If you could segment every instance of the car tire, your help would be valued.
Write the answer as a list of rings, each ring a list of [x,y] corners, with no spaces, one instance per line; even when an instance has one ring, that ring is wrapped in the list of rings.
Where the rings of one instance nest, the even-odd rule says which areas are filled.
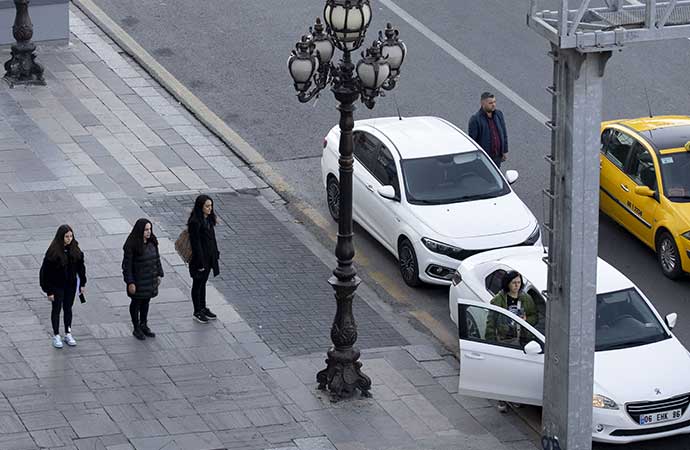
[[[327,179],[326,193],[327,195],[327,204],[329,212],[332,218],[337,222],[339,221],[339,202],[340,196],[339,187],[339,183],[335,176],[329,175]]]
[[[398,246],[398,252],[399,266],[402,278],[406,284],[412,287],[416,287],[420,285],[418,259],[417,261],[416,253],[412,244],[408,239],[403,239]]]
[[[660,233],[656,241],[656,247],[657,257],[663,274],[667,277],[674,280],[680,278],[682,274],[682,270],[680,254],[672,235],[668,232],[665,231]]]

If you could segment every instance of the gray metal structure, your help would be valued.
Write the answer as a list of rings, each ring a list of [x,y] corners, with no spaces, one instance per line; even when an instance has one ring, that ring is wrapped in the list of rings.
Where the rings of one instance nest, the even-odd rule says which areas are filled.
[[[548,221],[544,226],[548,235],[548,310],[547,314],[544,383],[543,433],[542,447],[549,450],[589,450],[596,425],[592,423],[592,404],[596,306],[596,271],[598,240],[599,171],[600,126],[602,111],[604,68],[613,50],[637,42],[690,37],[690,1],[671,0],[667,2],[606,0],[604,7],[590,8],[591,0],[561,0],[558,11],[539,9],[543,1],[531,0],[527,21],[530,27],[550,41],[554,84],[546,89],[552,96],[552,120],[546,124],[552,129],[552,149],[547,158],[551,166],[550,187],[544,192],[550,201]]]

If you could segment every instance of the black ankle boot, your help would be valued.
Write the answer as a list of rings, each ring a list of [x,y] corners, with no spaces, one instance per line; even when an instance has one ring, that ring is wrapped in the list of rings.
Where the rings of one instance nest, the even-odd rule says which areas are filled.
[[[151,330],[145,322],[141,324],[140,329],[143,334],[147,337],[153,338],[154,336],[155,338],[155,333],[151,331]]]
[[[145,340],[146,338],[140,326],[135,326],[133,332],[133,336],[140,340]]]

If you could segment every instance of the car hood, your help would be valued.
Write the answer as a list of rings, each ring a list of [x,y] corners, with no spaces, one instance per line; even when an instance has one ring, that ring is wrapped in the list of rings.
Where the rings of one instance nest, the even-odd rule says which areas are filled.
[[[659,342],[625,349],[597,352],[595,356],[594,375],[595,384],[594,389],[594,394],[601,394],[611,398],[620,405],[627,402],[648,401],[655,401],[690,392],[690,354],[676,338],[673,337]],[[661,394],[656,393],[657,388]]]
[[[686,228],[690,228],[690,202],[686,203],[672,202],[671,204],[675,212],[679,219],[683,222],[685,227],[681,231],[684,232],[688,230]]]
[[[537,220],[514,192],[508,194],[500,197],[456,203],[440,205],[410,205],[412,213],[433,232],[439,237],[452,239],[505,234],[524,230],[528,233],[523,237],[527,238]]]

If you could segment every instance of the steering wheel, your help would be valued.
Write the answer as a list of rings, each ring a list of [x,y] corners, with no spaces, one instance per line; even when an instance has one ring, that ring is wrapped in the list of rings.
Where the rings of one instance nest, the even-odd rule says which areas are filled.
[[[632,315],[628,314],[623,314],[615,319],[612,323],[611,326],[615,326],[620,322],[625,319],[632,319],[638,321]]]
[[[479,339],[481,338],[480,332],[475,320],[472,315],[468,314],[466,316],[466,321],[467,333],[468,337]]]

